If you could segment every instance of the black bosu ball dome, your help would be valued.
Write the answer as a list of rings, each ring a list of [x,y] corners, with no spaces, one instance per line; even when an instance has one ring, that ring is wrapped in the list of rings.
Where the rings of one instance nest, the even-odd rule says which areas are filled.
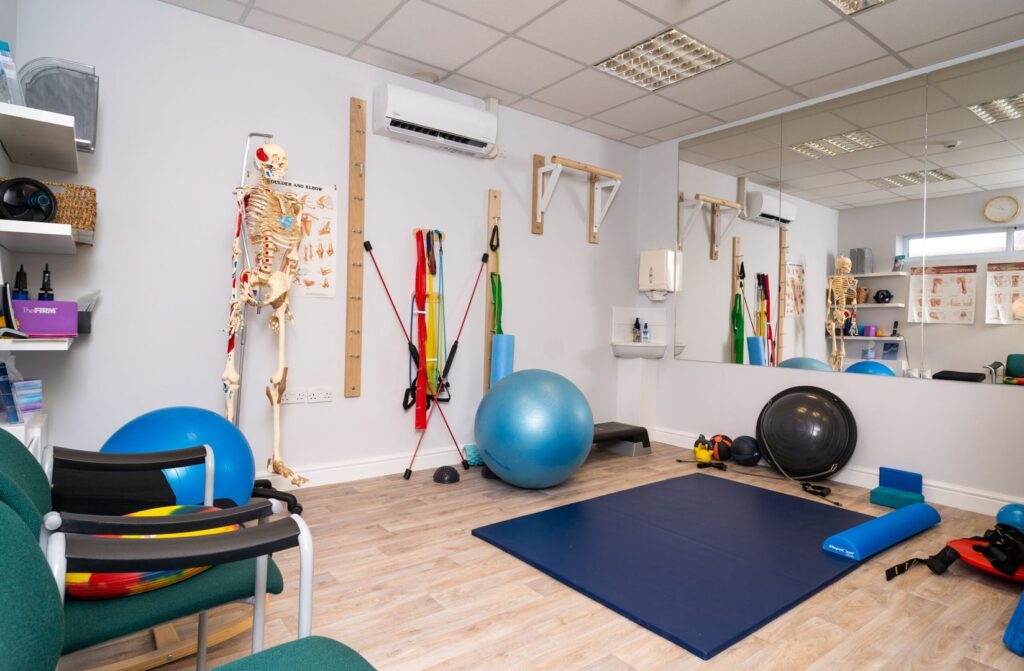
[[[851,410],[838,396],[824,389],[812,386],[799,386],[780,391],[762,409],[757,421],[756,436],[763,457],[773,468],[796,480],[818,480],[828,478],[848,462],[855,448],[857,436],[856,423]]]

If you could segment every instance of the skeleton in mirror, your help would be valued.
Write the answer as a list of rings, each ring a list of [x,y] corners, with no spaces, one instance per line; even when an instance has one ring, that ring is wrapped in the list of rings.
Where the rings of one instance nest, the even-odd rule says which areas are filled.
[[[831,349],[829,364],[837,371],[842,371],[843,362],[846,356],[844,334],[844,329],[847,319],[851,321],[851,333],[856,333],[856,321],[854,315],[857,303],[857,280],[849,274],[852,268],[852,261],[844,256],[838,256],[835,262],[835,274],[829,277],[827,293],[826,330],[831,339]]]

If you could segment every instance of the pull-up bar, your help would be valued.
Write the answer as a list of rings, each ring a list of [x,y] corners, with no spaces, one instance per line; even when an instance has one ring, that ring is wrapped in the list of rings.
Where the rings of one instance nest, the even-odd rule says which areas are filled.
[[[591,244],[599,243],[599,230],[611,204],[621,185],[623,175],[613,171],[559,156],[552,156],[551,163],[547,164],[543,155],[533,155],[533,172],[534,178],[532,208],[532,233],[543,234],[543,216],[550,203],[551,197],[564,167],[587,173],[589,177],[589,198],[588,239]]]

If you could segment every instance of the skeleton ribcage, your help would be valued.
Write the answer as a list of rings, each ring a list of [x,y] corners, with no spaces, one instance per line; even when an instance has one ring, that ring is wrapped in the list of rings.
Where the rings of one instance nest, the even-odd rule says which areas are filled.
[[[298,243],[302,233],[297,219],[301,209],[292,194],[285,194],[287,213],[282,210],[280,198],[266,187],[258,186],[247,196],[245,208],[245,220],[250,240],[256,251],[256,284],[266,282],[275,268],[275,261],[279,254],[288,254]]]

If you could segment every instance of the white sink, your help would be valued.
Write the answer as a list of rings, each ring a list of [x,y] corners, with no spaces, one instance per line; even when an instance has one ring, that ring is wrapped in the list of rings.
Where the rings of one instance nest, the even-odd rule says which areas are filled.
[[[614,356],[621,358],[633,358],[656,359],[663,358],[667,347],[666,343],[638,343],[626,341],[620,342],[612,342],[611,344]]]

